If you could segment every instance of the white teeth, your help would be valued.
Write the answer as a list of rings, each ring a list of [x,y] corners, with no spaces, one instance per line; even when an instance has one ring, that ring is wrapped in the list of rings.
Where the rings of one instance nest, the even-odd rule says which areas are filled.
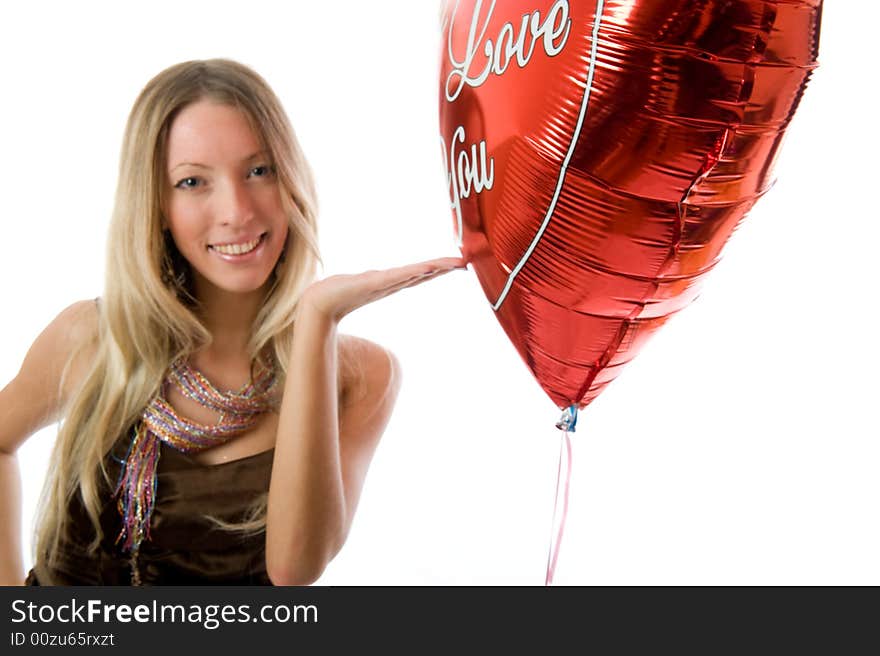
[[[211,248],[220,253],[230,255],[241,255],[252,251],[259,245],[261,238],[254,239],[255,240],[241,244],[212,245]]]

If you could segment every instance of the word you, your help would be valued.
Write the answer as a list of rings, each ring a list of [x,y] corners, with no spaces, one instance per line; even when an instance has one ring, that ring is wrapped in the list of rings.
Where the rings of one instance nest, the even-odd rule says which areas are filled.
[[[454,26],[459,5],[457,1],[453,10],[448,31],[448,55],[452,70],[446,79],[445,92],[447,101],[452,102],[457,99],[465,85],[476,88],[483,84],[491,74],[502,75],[514,59],[520,68],[524,68],[532,58],[537,42],[541,42],[544,52],[551,57],[557,55],[564,47],[569,35],[571,23],[568,0],[557,0],[542,19],[539,9],[522,16],[518,32],[512,22],[504,23],[494,41],[485,37],[497,0],[492,0],[483,17],[482,0],[475,0],[465,51],[458,54],[454,51],[453,40]],[[483,69],[474,71],[481,64]]]
[[[447,182],[451,199],[451,206],[455,213],[458,245],[461,246],[463,238],[463,226],[461,210],[461,200],[469,197],[471,193],[478,194],[487,189],[491,189],[494,183],[494,158],[489,157],[487,162],[487,151],[485,139],[469,147],[464,147],[466,136],[464,126],[459,126],[452,135],[451,145],[447,146],[441,135],[444,164],[447,171]]]

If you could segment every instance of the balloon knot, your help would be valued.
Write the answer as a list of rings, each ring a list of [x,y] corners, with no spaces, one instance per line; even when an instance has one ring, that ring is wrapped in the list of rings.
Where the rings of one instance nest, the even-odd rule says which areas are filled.
[[[576,405],[571,405],[563,410],[563,412],[559,420],[556,424],[556,427],[561,430],[568,432],[575,432],[577,420],[578,409]]]

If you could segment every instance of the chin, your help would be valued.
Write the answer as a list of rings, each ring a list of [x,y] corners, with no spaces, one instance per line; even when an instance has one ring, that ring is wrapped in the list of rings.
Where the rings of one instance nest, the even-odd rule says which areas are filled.
[[[199,288],[209,293],[212,290],[232,294],[248,295],[256,293],[266,289],[271,283],[271,271],[264,275],[242,276],[199,276],[202,278],[201,283],[197,288],[197,296]]]

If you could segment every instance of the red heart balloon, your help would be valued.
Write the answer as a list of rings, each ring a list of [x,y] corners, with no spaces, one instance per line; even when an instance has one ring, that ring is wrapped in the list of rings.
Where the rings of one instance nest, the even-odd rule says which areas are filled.
[[[781,140],[816,63],[822,0],[504,0],[460,0],[444,4],[440,99],[441,129],[456,235],[505,331],[544,390],[559,407],[585,407],[608,385],[671,315],[696,298],[705,275],[718,262],[723,245],[751,206],[772,185],[772,168]]]

